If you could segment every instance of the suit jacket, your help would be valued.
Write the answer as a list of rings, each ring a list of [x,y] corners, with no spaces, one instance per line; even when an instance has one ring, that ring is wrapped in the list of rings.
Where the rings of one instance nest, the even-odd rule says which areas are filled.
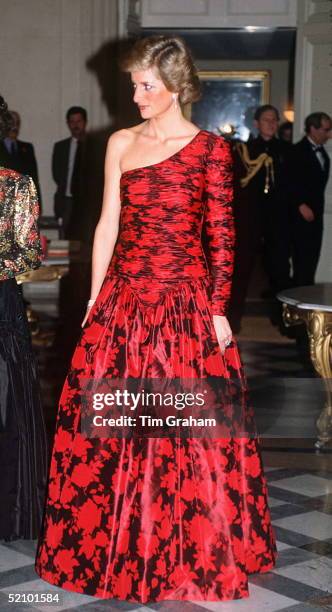
[[[52,159],[52,172],[53,178],[57,186],[57,193],[65,197],[66,189],[68,171],[69,159],[70,145],[71,139],[70,137],[55,143],[53,150]]]
[[[21,174],[30,176],[33,180],[37,189],[37,191],[40,207],[41,205],[41,192],[39,183],[37,163],[34,150],[32,143],[17,140],[17,152],[15,156],[9,154],[5,144],[2,140],[0,143],[0,163],[3,167],[17,171]]]
[[[324,211],[324,197],[326,185],[328,181],[330,168],[330,158],[323,147],[322,154],[325,161],[325,168],[323,169],[318,159],[317,155],[314,151],[310,142],[307,137],[305,137],[293,147],[292,181],[292,189],[293,201],[296,206],[306,203],[312,209],[316,216],[322,216]]]
[[[63,214],[64,200],[66,193],[67,180],[69,163],[70,144],[71,140],[70,137],[63,140],[56,142],[53,149],[52,160],[52,175],[57,187],[54,197],[54,209],[56,217],[61,217]]]
[[[250,158],[255,159],[264,152],[273,158],[274,183],[271,181],[268,199],[276,201],[278,206],[287,202],[289,191],[289,180],[290,162],[292,153],[293,145],[274,137],[267,141],[260,136],[247,142],[247,146]],[[266,171],[264,165],[259,172],[253,178],[249,184],[249,190],[252,200],[267,199],[264,193]]]

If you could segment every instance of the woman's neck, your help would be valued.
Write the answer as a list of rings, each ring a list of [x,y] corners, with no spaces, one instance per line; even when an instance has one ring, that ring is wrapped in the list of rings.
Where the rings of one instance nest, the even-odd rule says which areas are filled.
[[[157,140],[162,143],[171,138],[179,137],[189,131],[188,129],[190,125],[179,110],[178,112],[166,113],[161,116],[151,118],[146,121],[145,128],[146,133]]]

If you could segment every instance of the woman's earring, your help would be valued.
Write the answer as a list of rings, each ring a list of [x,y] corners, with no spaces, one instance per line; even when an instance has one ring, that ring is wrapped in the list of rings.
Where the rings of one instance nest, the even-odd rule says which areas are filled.
[[[174,92],[172,97],[173,97],[174,106],[177,111],[178,107],[178,95],[175,93]]]

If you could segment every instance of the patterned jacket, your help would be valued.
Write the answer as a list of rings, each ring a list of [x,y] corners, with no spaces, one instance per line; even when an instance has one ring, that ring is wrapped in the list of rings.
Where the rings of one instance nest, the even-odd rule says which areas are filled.
[[[32,179],[28,176],[19,174],[15,171],[0,167],[0,280],[12,278],[28,270],[35,269],[41,265],[42,251],[37,221],[39,214],[39,206],[36,188]]]

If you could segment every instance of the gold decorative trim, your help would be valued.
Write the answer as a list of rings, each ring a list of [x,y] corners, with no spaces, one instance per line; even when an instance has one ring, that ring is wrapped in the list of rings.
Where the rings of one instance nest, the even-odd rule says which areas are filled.
[[[326,393],[326,399],[324,407],[316,422],[318,437],[315,447],[319,449],[332,439],[332,312],[327,312],[315,310],[305,310],[283,303],[283,319],[286,326],[288,326],[305,322],[307,329],[309,340],[310,355],[312,363],[317,373],[324,381]]]
[[[18,284],[26,283],[31,282],[48,282],[57,280],[61,279],[64,275],[68,273],[69,269],[69,265],[64,264],[55,265],[43,266],[35,270],[31,270],[15,277]]]

